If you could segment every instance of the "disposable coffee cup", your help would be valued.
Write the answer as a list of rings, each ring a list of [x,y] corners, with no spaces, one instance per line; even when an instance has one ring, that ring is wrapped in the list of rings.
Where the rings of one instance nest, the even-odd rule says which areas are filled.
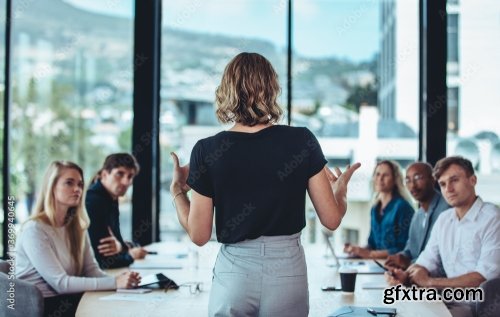
[[[357,270],[352,268],[340,268],[339,270],[341,285],[342,292],[348,294],[353,294],[355,289],[355,284],[356,280]]]

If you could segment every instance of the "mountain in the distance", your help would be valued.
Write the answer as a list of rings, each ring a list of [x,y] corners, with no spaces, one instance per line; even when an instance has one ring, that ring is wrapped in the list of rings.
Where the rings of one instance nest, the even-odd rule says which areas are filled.
[[[133,20],[125,18],[94,13],[77,8],[72,5],[61,0],[38,0],[36,1],[14,1],[13,12],[14,27],[17,32],[27,32],[36,36],[55,35],[51,32],[62,34],[69,32],[75,32],[102,37],[116,37],[117,39],[130,36],[133,31]],[[105,5],[105,0],[102,5]]]
[[[14,1],[13,16],[14,16],[13,41],[16,47],[17,34],[23,33],[35,40],[31,45],[40,39],[49,43],[56,50],[72,44],[72,39],[78,38],[76,46],[88,56],[95,56],[97,77],[101,82],[128,68],[133,57],[133,44],[134,20],[86,11],[60,0],[45,0],[43,1]],[[162,27],[162,87],[168,87],[168,91],[178,90],[181,96],[200,87],[200,83],[207,86],[211,96],[224,67],[233,56],[242,51],[252,51],[260,53],[267,57],[276,68],[282,83],[286,83],[286,51],[265,40],[251,38],[212,34]],[[373,60],[366,63],[355,63],[348,60],[333,57],[318,59],[303,57],[295,55],[293,60],[294,98],[306,100],[317,100],[339,104],[344,101],[348,93],[344,84],[347,78],[358,78],[352,74],[361,73],[373,75]],[[60,61],[62,70],[69,63]],[[75,58],[70,53],[66,58]]]

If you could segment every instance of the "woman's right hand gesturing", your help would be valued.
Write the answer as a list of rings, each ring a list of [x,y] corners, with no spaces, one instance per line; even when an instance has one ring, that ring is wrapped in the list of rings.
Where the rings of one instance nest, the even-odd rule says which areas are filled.
[[[130,288],[134,288],[138,286],[141,280],[139,273],[131,271],[126,271],[128,272],[124,272],[116,277],[116,288],[119,289]]]
[[[347,205],[347,186],[353,174],[361,165],[359,162],[351,166],[347,165],[346,169],[343,173],[338,167],[334,167],[335,173],[331,171],[328,167],[325,166],[326,175],[332,187],[332,190],[337,203],[340,203],[343,207]]]
[[[172,182],[170,186],[170,190],[172,195],[174,195],[179,192],[184,192],[184,193],[188,192],[191,188],[187,185],[187,181],[189,174],[189,164],[184,166],[180,166],[179,159],[177,155],[173,152],[170,152],[173,162],[173,175]]]

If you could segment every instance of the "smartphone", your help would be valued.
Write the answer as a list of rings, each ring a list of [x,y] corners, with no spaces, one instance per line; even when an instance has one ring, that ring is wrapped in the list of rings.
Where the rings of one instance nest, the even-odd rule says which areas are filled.
[[[320,288],[322,289],[320,290],[325,291],[341,291],[341,289],[339,288],[334,287],[336,286],[324,286]]]

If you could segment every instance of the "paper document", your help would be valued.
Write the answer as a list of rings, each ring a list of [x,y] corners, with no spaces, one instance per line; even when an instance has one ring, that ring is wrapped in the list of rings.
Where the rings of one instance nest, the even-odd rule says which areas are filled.
[[[182,269],[183,265],[182,266],[183,262],[181,261],[164,260],[160,259],[148,259],[144,260],[136,260],[130,267],[130,268],[135,269]]]
[[[142,294],[139,295],[137,294],[117,293],[99,298],[100,300],[109,301],[125,301],[142,302],[161,301],[165,299],[165,294],[156,292],[152,292],[154,293]]]

